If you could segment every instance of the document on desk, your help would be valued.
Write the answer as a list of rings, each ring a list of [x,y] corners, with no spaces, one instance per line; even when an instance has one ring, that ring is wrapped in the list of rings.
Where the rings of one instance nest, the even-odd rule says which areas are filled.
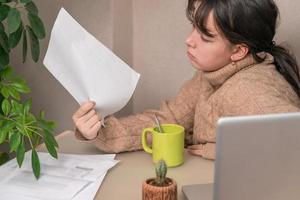
[[[127,104],[135,89],[140,75],[119,58],[99,41],[89,33],[62,7],[54,24],[51,34],[49,45],[43,62],[46,67],[53,75],[75,99],[80,104],[88,100],[92,100],[96,102],[96,108],[101,114],[103,118],[108,115],[118,111]]]
[[[31,169],[31,164],[30,153],[26,152],[24,162],[20,170],[15,159],[0,167],[0,188],[1,198],[6,199],[34,200],[38,199],[49,200],[47,199],[68,200],[93,199],[107,171],[119,161],[114,160],[114,155],[77,155],[59,154],[59,160],[54,159],[47,153],[39,152],[39,156],[41,165],[41,175],[38,181],[36,180]]]

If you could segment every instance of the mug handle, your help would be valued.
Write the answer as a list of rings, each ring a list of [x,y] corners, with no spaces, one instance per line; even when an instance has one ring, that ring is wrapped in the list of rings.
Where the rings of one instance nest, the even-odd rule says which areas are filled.
[[[147,128],[143,130],[142,137],[142,145],[144,150],[148,153],[152,154],[153,150],[148,146],[147,141],[147,133],[151,133],[152,135],[152,130],[153,132],[152,128]]]

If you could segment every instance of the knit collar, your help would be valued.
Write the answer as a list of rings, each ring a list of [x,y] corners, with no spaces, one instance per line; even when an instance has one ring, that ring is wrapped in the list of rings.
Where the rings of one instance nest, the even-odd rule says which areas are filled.
[[[211,72],[204,72],[204,76],[213,87],[221,86],[224,82],[242,69],[254,66],[257,62],[256,61],[251,54],[248,54],[245,58],[239,61],[234,64],[231,63],[225,66],[218,70]],[[274,59],[272,55],[268,53],[262,52],[258,54],[260,57],[265,58],[263,62],[261,63],[265,64],[269,64],[274,62]]]

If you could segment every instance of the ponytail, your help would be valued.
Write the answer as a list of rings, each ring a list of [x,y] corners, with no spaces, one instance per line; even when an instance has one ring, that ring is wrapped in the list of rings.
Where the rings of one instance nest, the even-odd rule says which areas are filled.
[[[295,91],[298,96],[300,97],[300,81],[298,65],[296,59],[290,54],[288,50],[287,50],[283,47],[278,45],[274,45],[270,50],[270,54],[274,57],[274,63],[279,73],[283,75],[284,78],[288,81]]]

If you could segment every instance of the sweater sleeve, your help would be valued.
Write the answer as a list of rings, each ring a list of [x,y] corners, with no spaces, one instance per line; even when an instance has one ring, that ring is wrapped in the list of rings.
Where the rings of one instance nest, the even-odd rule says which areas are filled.
[[[190,142],[191,138],[188,134],[193,127],[194,114],[201,83],[202,74],[198,72],[193,76],[193,78],[185,83],[174,100],[162,102],[159,110],[150,109],[146,110],[142,113],[120,118],[118,119],[113,116],[108,116],[105,120],[105,127],[100,130],[97,137],[92,140],[86,140],[77,129],[75,132],[77,139],[93,143],[98,148],[106,152],[115,153],[126,151],[133,151],[142,149],[141,140],[141,135],[143,128],[155,126],[154,114],[156,114],[161,123],[175,123],[183,126],[186,131],[186,142]]]
[[[203,153],[202,157],[207,159],[214,160],[215,160],[216,147],[216,143],[211,143],[209,142],[203,145]]]

